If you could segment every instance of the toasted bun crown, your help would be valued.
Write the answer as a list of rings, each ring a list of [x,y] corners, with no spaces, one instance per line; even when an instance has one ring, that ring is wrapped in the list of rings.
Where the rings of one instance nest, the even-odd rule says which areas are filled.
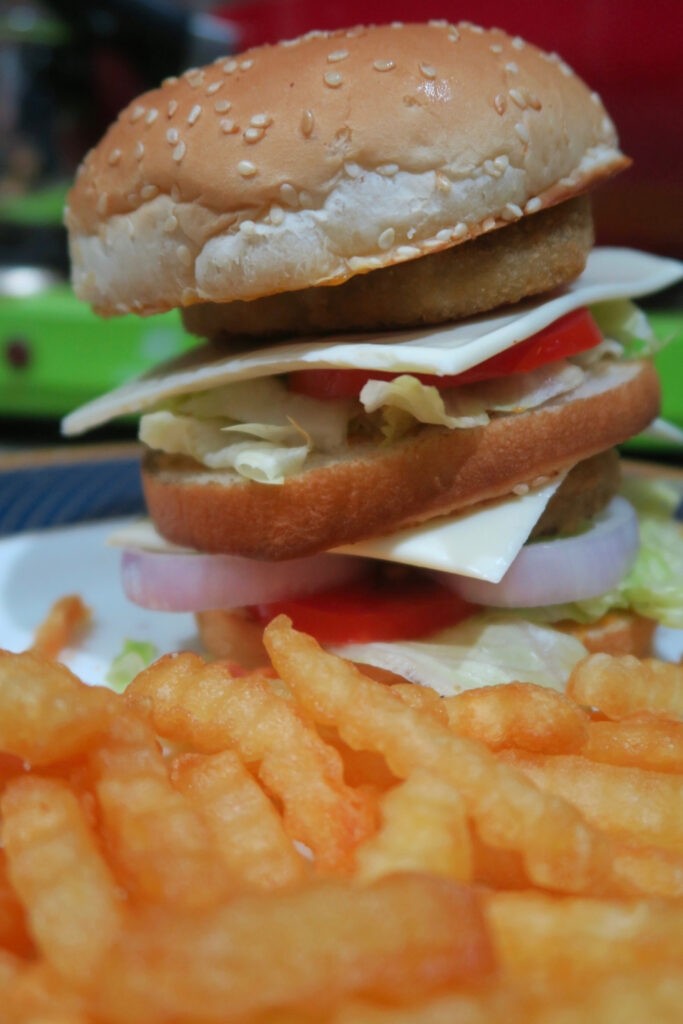
[[[432,23],[373,27],[330,33],[313,33],[291,42],[257,48],[169,81],[130,104],[85,161],[70,196],[67,214],[76,292],[103,312],[152,311],[202,301],[225,302],[343,281],[354,275],[457,244],[575,195],[625,165],[612,124],[597,96],[559,59],[502,32],[463,24]]]

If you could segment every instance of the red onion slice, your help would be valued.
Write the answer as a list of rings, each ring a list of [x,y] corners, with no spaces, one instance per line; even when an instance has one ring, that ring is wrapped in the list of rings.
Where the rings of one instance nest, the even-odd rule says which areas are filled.
[[[439,580],[470,602],[494,607],[519,608],[559,604],[596,597],[604,593],[619,582],[633,563],[639,547],[639,532],[637,516],[633,508],[624,498],[616,497],[606,507],[589,530],[573,537],[531,543],[523,548],[500,582],[495,583],[443,572],[435,573]]]
[[[338,555],[324,554],[281,562],[266,562],[225,555],[197,553],[166,553],[126,549],[122,555],[122,579],[124,591],[130,600],[146,608],[163,611],[194,612],[205,610],[237,608],[315,592],[356,580],[368,572],[366,560]]]

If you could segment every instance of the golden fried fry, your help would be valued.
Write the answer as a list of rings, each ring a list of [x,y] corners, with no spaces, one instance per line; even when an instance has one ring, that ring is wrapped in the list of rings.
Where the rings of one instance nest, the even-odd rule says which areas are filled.
[[[656,771],[683,774],[683,723],[645,713],[619,721],[594,721],[589,724],[586,741],[580,752],[589,759],[618,765],[638,767]]]
[[[587,820],[606,832],[627,840],[658,845],[667,849],[683,851],[683,777],[636,768],[594,763],[584,757],[573,755],[548,756],[507,751],[499,755],[504,763],[518,767],[547,792],[563,798],[580,810]]]
[[[518,772],[500,764],[482,744],[452,734],[444,725],[409,708],[387,688],[363,676],[353,665],[323,651],[312,638],[296,632],[284,617],[279,617],[268,625],[263,638],[277,672],[284,677],[305,708],[325,725],[334,724],[349,746],[378,751],[385,756],[392,771],[404,778],[420,767],[452,784],[462,795],[468,814],[472,816],[483,841],[491,846],[522,853],[530,878],[541,886],[577,892],[604,891],[606,886],[618,885],[612,871],[610,845],[565,801],[540,791]]]
[[[585,742],[588,726],[588,715],[574,703],[552,689],[527,683],[511,683],[467,691],[443,701],[451,729],[456,733],[480,740],[493,750],[516,747],[524,750],[553,753],[578,751]]]
[[[191,915],[165,910],[142,914],[124,935],[93,982],[98,1007],[113,1024],[159,1024],[163,1021],[224,1021],[271,1010],[329,1006],[345,994],[357,993],[382,1000],[418,999],[447,985],[458,988],[481,984],[493,971],[493,956],[477,896],[472,889],[447,880],[411,874],[390,876],[366,888],[331,880],[311,884],[299,891],[243,897],[225,906]]]
[[[59,599],[53,604],[44,620],[35,631],[33,644],[30,649],[32,653],[49,658],[57,658],[61,651],[75,642],[90,623],[91,612],[78,595],[69,595]]]
[[[220,856],[211,841],[209,831],[199,814],[183,794],[174,788],[170,780],[167,766],[154,736],[145,723],[131,716],[122,715],[112,726],[109,733],[92,757],[96,793],[102,820],[102,828],[113,861],[135,899],[164,902],[183,907],[199,907],[208,905],[234,889],[235,883],[224,870]]]
[[[32,934],[43,955],[64,980],[84,982],[109,950],[121,926],[122,917],[120,893],[76,797],[61,780],[29,776],[10,783],[2,799],[2,840],[6,852],[8,875],[25,906]]]
[[[73,757],[83,752],[94,739],[103,733],[118,705],[115,695],[103,689],[85,686],[65,667],[49,659],[28,653],[12,655],[0,651],[0,747],[4,753],[13,755],[35,766],[44,766]]]
[[[306,875],[306,864],[287,835],[277,811],[234,751],[228,750],[213,755],[185,754],[175,759],[171,772],[174,785],[190,799],[210,831],[227,875],[245,887],[271,890],[302,880]]]
[[[471,841],[463,800],[454,788],[440,779],[417,769],[402,783],[386,794],[381,802],[382,825],[377,834],[358,847],[356,859],[358,879],[368,881],[397,871],[422,871],[466,881],[472,877]]]
[[[676,665],[653,659],[640,660],[632,656],[612,657],[605,654],[593,654],[579,662],[571,673],[566,692],[580,705],[598,708],[607,718],[620,719],[645,711],[671,718],[683,718],[683,665]]]
[[[234,678],[222,664],[207,664],[196,655],[186,654],[160,660],[139,675],[125,694],[130,706],[144,710],[151,706],[153,725],[166,738],[190,740],[199,751],[212,752],[233,745],[245,762],[256,764],[259,779],[284,805],[285,824],[291,836],[312,849],[321,868],[337,871],[350,871],[354,844],[374,830],[376,814],[374,803],[365,792],[352,789],[343,779],[343,765],[338,751],[326,743],[290,699],[281,697],[266,681],[253,677]]]

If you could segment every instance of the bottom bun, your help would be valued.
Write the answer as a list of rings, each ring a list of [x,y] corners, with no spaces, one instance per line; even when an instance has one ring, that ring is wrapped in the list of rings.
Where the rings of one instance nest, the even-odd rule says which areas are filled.
[[[248,481],[229,471],[211,471],[187,458],[149,451],[143,462],[143,483],[148,511],[160,534],[180,546],[265,560],[281,560],[307,555],[377,536],[510,493],[516,486],[534,484],[620,443],[646,427],[658,413],[660,392],[656,371],[648,361],[602,364],[574,391],[533,410],[495,417],[485,426],[465,431],[426,426],[395,443],[359,442],[336,456],[311,456],[309,466],[277,487]]]

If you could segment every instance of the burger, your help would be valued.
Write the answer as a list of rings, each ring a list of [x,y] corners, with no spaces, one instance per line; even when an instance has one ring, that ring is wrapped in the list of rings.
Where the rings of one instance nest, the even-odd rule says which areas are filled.
[[[561,59],[497,29],[434,21],[314,33],[189,70],[133,102],[84,160],[67,203],[74,290],[104,316],[180,309],[187,329],[203,341],[190,353],[69,414],[63,428],[71,435],[123,414],[141,414],[142,478],[150,520],[123,539],[123,581],[130,598],[154,609],[196,612],[206,645],[223,656],[259,663],[262,626],[281,610],[329,646],[341,647],[359,662],[446,690],[472,674],[477,682],[517,677],[535,657],[543,677],[561,674],[587,645],[644,649],[656,619],[681,622],[680,539],[660,517],[649,533],[622,495],[616,446],[658,421],[659,383],[652,363],[653,333],[632,300],[681,279],[681,264],[630,250],[594,249],[590,191],[629,164],[601,101]],[[652,568],[667,565],[673,582]]]

